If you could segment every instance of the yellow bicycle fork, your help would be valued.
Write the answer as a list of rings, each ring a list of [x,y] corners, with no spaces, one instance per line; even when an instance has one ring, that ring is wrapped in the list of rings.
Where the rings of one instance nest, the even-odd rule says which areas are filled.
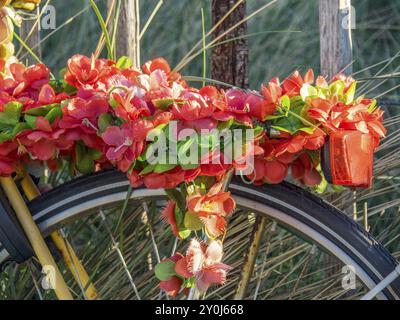
[[[24,231],[42,267],[51,267],[54,272],[55,279],[54,288],[56,296],[60,300],[74,300],[57,265],[46,244],[24,200],[23,199],[13,178],[9,177],[0,177],[0,183],[9,200]],[[90,280],[88,275],[69,243],[61,236],[60,232],[56,231],[51,234],[52,239],[62,256],[75,279],[85,290],[85,297],[89,300],[93,300],[97,298],[97,293],[93,284],[89,282]],[[32,200],[41,194],[29,175],[25,174],[21,182],[21,185],[28,200]]]

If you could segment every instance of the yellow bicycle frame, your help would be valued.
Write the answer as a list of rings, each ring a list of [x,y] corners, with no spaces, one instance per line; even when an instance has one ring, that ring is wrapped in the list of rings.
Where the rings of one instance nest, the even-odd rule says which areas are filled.
[[[0,183],[9,201],[15,212],[16,216],[20,223],[42,267],[50,267],[54,272],[55,279],[54,288],[56,296],[60,300],[73,300],[71,293],[60,271],[43,238],[39,229],[34,221],[30,212],[13,178],[9,177],[0,177]],[[89,285],[89,277],[70,244],[56,231],[51,234],[51,238],[62,255],[65,261],[76,281],[81,283],[85,291],[86,298],[90,300],[96,299],[97,293],[95,288],[91,282]],[[29,175],[25,174],[23,179],[21,185],[28,199],[31,200],[40,195],[39,191]]]
[[[71,245],[62,236],[59,231],[54,231],[50,236],[59,251],[62,255],[64,261],[68,267],[76,282],[81,284],[83,289],[85,289],[85,297],[89,300],[95,300],[97,297],[97,292],[93,284],[88,281],[90,281],[89,277],[87,273]],[[39,196],[40,192],[30,176],[28,174],[24,174],[21,184],[23,190],[25,194],[30,201]]]
[[[0,177],[0,182],[9,201],[14,210],[19,221],[42,267],[51,267],[55,274],[54,273],[55,278],[54,289],[59,300],[73,300],[73,298],[54,259],[51,254],[42,236],[39,229],[35,223],[30,212],[19,191],[12,177]]]

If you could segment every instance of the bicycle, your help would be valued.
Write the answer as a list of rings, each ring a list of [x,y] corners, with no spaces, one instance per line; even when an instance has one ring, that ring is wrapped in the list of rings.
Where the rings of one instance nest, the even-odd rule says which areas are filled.
[[[69,60],[64,80],[50,80],[50,70],[42,64],[29,67],[14,65],[7,85],[16,87],[2,92],[7,102],[1,109],[0,181],[3,190],[0,194],[0,264],[5,265],[10,260],[29,263],[20,267],[21,272],[3,273],[0,293],[5,299],[18,296],[16,283],[28,289],[22,298],[61,298],[143,299],[168,298],[161,290],[155,276],[162,282],[177,279],[182,294],[190,287],[189,298],[196,297],[197,275],[186,269],[186,277],[177,278],[173,259],[184,249],[176,240],[202,230],[204,238],[211,238],[209,245],[225,246],[226,258],[221,262],[222,252],[218,252],[215,264],[223,271],[233,268],[224,286],[202,291],[204,298],[268,299],[272,298],[303,299],[360,297],[365,293],[383,299],[398,299],[400,294],[397,262],[372,236],[338,210],[305,190],[288,183],[281,183],[291,168],[292,178],[314,187],[324,181],[321,169],[321,148],[330,142],[337,142],[333,164],[338,166],[331,173],[333,184],[367,187],[371,185],[373,153],[386,132],[382,122],[382,112],[371,99],[355,98],[356,81],[340,75],[329,84],[322,76],[315,79],[311,69],[303,77],[297,71],[281,83],[275,78],[262,88],[262,93],[234,88],[225,92],[213,86],[194,89],[161,58],[148,62],[138,72],[125,56],[117,61],[76,55]],[[204,127],[217,127],[229,132],[250,130],[253,136],[249,141],[240,137],[239,153],[232,163],[219,163],[215,171],[211,164],[175,162],[150,163],[146,150],[156,142],[148,137],[165,134],[174,120],[198,133]],[[53,175],[62,185],[41,195],[36,185],[24,170],[37,159],[43,161],[66,161]],[[197,138],[180,140],[171,134],[167,150],[175,141],[183,155],[194,145],[196,154],[205,144],[205,158],[221,158],[222,149],[230,143],[210,144],[211,133],[201,147],[194,144]],[[230,184],[230,172],[241,165],[237,158],[255,157],[261,170],[254,163],[253,174],[257,187],[235,178]],[[171,217],[176,221],[179,214],[182,230],[178,230],[177,221],[169,222],[176,238],[166,236],[170,231],[157,213],[164,207],[167,196],[174,207]],[[70,172],[82,174],[109,166],[115,166],[126,175],[113,171],[101,172],[64,183]],[[347,163],[355,159],[356,167],[344,178],[342,172]],[[204,208],[193,205],[193,198],[208,198]],[[169,270],[157,274],[157,268],[165,260],[170,263]],[[47,290],[43,293],[38,280],[38,271],[45,274],[42,285]],[[221,277],[211,283],[221,284],[226,281],[224,272]],[[203,250],[199,241],[195,240],[198,252]],[[149,186],[132,188],[139,182]],[[234,215],[235,202],[226,189],[232,193],[237,205]],[[151,183],[161,175],[161,182]],[[9,276],[16,273],[15,283]],[[225,217],[231,225],[227,229]],[[349,137],[350,143],[342,143]]]
[[[395,269],[397,264],[394,258],[363,229],[341,212],[322,200],[306,191],[288,183],[258,187],[247,185],[236,178],[229,187],[237,202],[239,210],[232,222],[233,226],[251,221],[245,234],[235,234],[235,227],[227,236],[225,241],[228,263],[229,254],[238,242],[248,241],[250,247],[254,242],[254,238],[260,238],[260,232],[252,237],[251,242],[246,239],[255,220],[264,224],[263,230],[268,230],[269,238],[273,233],[282,235],[289,244],[297,243],[299,252],[306,253],[298,268],[303,269],[305,261],[312,266],[312,259],[323,259],[327,251],[343,264],[353,266],[359,282],[363,284],[363,288],[357,290],[359,295],[374,287],[391,272]],[[148,229],[149,239],[153,238],[153,244],[139,249],[136,253],[142,263],[138,264],[127,246],[132,243],[135,229],[134,221],[143,215],[143,203],[147,203],[151,207],[161,207],[160,199],[166,198],[163,190],[152,190],[141,188],[129,190],[129,184],[125,176],[115,171],[107,171],[76,179],[60,186],[44,194],[28,203],[29,209],[45,238],[58,229],[70,229],[84,219],[91,222],[86,227],[80,226],[83,235],[89,228],[100,224],[101,217],[107,217],[108,222],[120,218],[118,212],[124,205],[126,199],[130,198],[129,213],[124,214],[121,226],[125,226],[131,238],[122,239],[126,256],[125,261],[132,272],[132,262],[137,269],[132,276],[136,283],[140,298],[154,298],[160,296],[151,271],[151,259],[158,259],[169,252],[175,244],[164,240],[161,252],[157,249],[161,244],[156,242],[162,238],[163,227],[158,220],[149,228],[148,221],[137,222],[136,230]],[[265,275],[244,280],[247,284],[243,287],[243,279],[240,275],[240,268],[245,266],[246,262],[236,261],[231,280],[225,285],[207,293],[207,298],[232,297],[232,293],[224,296],[232,286],[238,285],[241,298],[268,297],[268,292],[259,292],[260,281],[267,273],[272,271],[271,266],[256,264],[255,272]],[[108,281],[103,274],[112,274],[112,270],[118,267],[115,251],[108,251],[104,258],[109,264],[97,265],[97,275],[93,280],[99,295],[105,298],[133,298],[135,294],[129,281],[122,281],[122,293],[117,287],[110,291],[102,291],[102,286],[108,288]],[[277,292],[277,297],[296,298],[296,283],[299,297],[304,297],[301,284],[282,276],[278,287],[270,293]],[[399,299],[399,278],[378,295],[378,299]],[[283,231],[279,226],[292,230],[313,244],[300,243],[288,232]],[[274,262],[271,256],[276,248],[268,248],[268,240],[261,246],[263,254],[269,257],[269,263]],[[4,245],[0,251],[0,261],[2,265],[11,258]],[[90,248],[90,244],[81,245],[80,252],[84,252]],[[93,262],[87,261],[86,265],[90,270],[94,270]],[[247,261],[251,260],[255,264],[254,257],[247,255]],[[347,290],[341,290],[339,296],[344,297]],[[111,235],[105,232],[101,234],[105,239]],[[82,293],[76,293],[76,297],[84,297],[82,288]],[[271,220],[278,222],[277,228]],[[321,249],[316,251],[315,244]],[[72,285],[71,277],[67,282]],[[325,270],[329,280],[329,271]],[[317,274],[317,283],[321,281]]]

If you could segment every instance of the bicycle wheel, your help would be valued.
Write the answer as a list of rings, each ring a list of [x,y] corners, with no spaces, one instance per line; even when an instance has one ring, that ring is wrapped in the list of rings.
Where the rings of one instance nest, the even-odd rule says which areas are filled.
[[[232,298],[240,281],[244,264],[248,263],[244,257],[253,244],[252,236],[259,217],[267,217],[265,230],[260,239],[258,255],[252,263],[253,270],[244,299],[315,299],[352,298],[360,296],[394,270],[397,264],[394,258],[361,227],[334,207],[306,191],[288,183],[277,185],[253,186],[234,179],[229,188],[237,203],[237,213],[229,220],[230,227],[224,244],[226,262],[234,267],[226,284],[208,291],[205,298],[215,299]],[[108,171],[80,178],[58,187],[34,200],[29,205],[34,218],[45,236],[63,227],[98,289],[100,297],[106,299],[128,299],[136,297],[119,263],[117,254],[111,248],[110,235],[102,229],[99,211],[105,214],[114,231],[122,230],[114,236],[121,246],[127,266],[142,298],[151,299],[165,297],[159,290],[152,270],[159,259],[170,255],[177,248],[169,229],[156,214],[164,204],[165,195],[163,190],[134,189],[126,203],[129,184],[124,175],[114,171]],[[350,289],[340,285],[343,278],[341,266],[353,266],[357,280],[356,286]],[[384,290],[377,298],[384,299],[398,299],[400,295],[399,279]],[[143,216],[142,205],[145,201],[151,208],[152,216]],[[78,298],[83,296],[73,284],[72,278],[67,276],[68,282]],[[0,263],[4,263],[9,257],[4,248],[0,253]],[[35,294],[33,289],[23,296],[33,298]],[[3,290],[3,298],[12,298],[12,295]],[[121,216],[121,208],[125,203],[128,209]],[[328,255],[330,263],[326,263]]]

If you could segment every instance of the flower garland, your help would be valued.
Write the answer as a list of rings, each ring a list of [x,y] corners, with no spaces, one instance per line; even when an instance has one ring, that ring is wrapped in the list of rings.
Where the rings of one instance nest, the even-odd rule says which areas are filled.
[[[1,64],[0,89],[0,175],[9,176],[35,164],[45,165],[52,170],[57,170],[62,160],[70,162],[71,173],[88,173],[114,167],[125,173],[133,187],[144,185],[148,188],[164,188],[170,200],[161,214],[177,238],[186,239],[195,231],[203,230],[210,240],[208,245],[193,239],[185,255],[178,253],[160,263],[156,269],[156,275],[161,281],[161,288],[173,296],[194,286],[204,292],[210,285],[223,283],[230,268],[222,263],[222,242],[218,239],[224,236],[227,226],[226,220],[234,211],[235,203],[228,191],[224,190],[227,172],[244,169],[243,158],[254,157],[251,171],[246,173],[247,179],[257,184],[282,182],[290,172],[294,179],[310,187],[319,188],[327,185],[321,167],[320,151],[330,134],[346,131],[360,132],[371,137],[374,150],[387,132],[382,124],[382,113],[375,101],[355,96],[356,83],[352,78],[339,75],[328,83],[322,76],[315,79],[311,69],[303,77],[297,71],[282,82],[275,78],[261,88],[261,92],[245,91],[239,89],[221,90],[211,85],[198,89],[192,87],[161,58],[147,62],[141,69],[133,68],[129,59],[124,57],[116,61],[76,55],[69,60],[61,81],[53,79],[48,68],[42,64],[26,67],[19,63]],[[241,140],[240,151],[230,163],[223,157],[222,144],[211,145],[208,139],[196,146],[194,136],[186,136],[182,141],[176,138],[186,129],[199,133],[205,129],[212,130],[217,129],[227,132],[251,129],[253,133],[251,141]],[[178,162],[149,163],[148,153],[171,128],[173,121],[177,123],[173,137],[167,138],[166,149],[171,149],[175,142],[177,154],[184,155],[194,144],[197,151],[202,146],[201,160],[198,164]]]

